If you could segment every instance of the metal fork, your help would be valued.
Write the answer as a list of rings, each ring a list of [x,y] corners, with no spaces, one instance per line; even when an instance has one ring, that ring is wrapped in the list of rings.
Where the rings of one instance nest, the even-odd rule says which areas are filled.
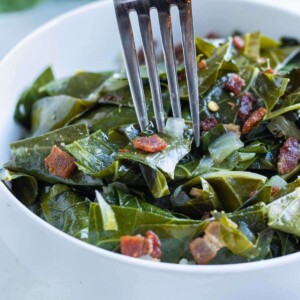
[[[150,14],[150,9],[156,9],[158,13],[162,40],[164,59],[166,67],[170,97],[173,115],[176,118],[181,118],[181,109],[175,55],[172,32],[172,23],[170,10],[172,6],[177,6],[179,11],[184,59],[186,72],[187,84],[189,95],[190,108],[193,124],[194,137],[197,147],[200,143],[200,127],[199,106],[198,83],[196,56],[194,37],[191,0],[114,0],[115,8],[122,45],[126,69],[132,96],[140,127],[143,131],[149,123],[142,81],[140,74],[135,44],[130,18],[130,14],[133,10],[137,13],[142,40],[144,55],[149,77],[149,80],[158,132],[163,132],[164,126],[164,114],[160,82],[157,67]]]

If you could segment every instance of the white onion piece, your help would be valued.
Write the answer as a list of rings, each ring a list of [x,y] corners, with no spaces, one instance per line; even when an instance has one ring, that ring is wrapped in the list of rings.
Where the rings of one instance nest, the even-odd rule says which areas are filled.
[[[184,130],[186,126],[185,123],[184,119],[176,118],[168,118],[163,132],[170,136],[176,138],[183,138]]]
[[[210,145],[209,144],[208,150],[211,156],[211,157],[215,163],[220,163],[223,161],[231,154],[236,150],[241,149],[244,145],[244,143],[239,139],[239,135],[233,132],[229,132],[224,134],[218,138]]]

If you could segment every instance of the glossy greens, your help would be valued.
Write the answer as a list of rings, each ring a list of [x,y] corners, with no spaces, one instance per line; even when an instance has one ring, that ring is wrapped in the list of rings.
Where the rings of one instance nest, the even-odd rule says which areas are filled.
[[[138,124],[126,74],[122,69],[118,72],[94,72],[79,71],[69,77],[55,79],[50,67],[46,68],[22,94],[16,106],[14,118],[27,132],[25,138],[11,144],[11,160],[4,165],[0,172],[0,178],[17,198],[34,213],[56,228],[74,237],[98,247],[122,254],[121,239],[125,236],[147,235],[150,229],[157,235],[161,243],[161,262],[195,264],[197,260],[191,246],[194,241],[213,240],[218,249],[208,264],[229,264],[263,260],[298,252],[300,248],[300,178],[300,84],[299,43],[290,44],[288,39],[274,40],[258,32],[250,32],[238,37],[234,36],[217,40],[196,38],[201,127],[201,145],[197,148],[194,143],[185,72],[182,62],[178,61],[177,67],[183,119],[179,120],[173,119],[169,100],[167,76],[163,62],[159,62],[159,69],[166,126],[164,132],[157,132],[146,66],[140,68],[150,122],[146,130],[141,131]],[[75,170],[67,177],[56,176],[45,161],[52,151],[54,145],[75,160]],[[137,147],[136,138],[148,138],[156,134],[166,143],[166,147],[153,152]],[[286,162],[287,172],[281,172],[279,165]],[[258,110],[266,113],[258,118],[252,115]],[[208,232],[212,225],[217,226],[218,232]],[[251,126],[250,130],[244,130],[245,123]]]

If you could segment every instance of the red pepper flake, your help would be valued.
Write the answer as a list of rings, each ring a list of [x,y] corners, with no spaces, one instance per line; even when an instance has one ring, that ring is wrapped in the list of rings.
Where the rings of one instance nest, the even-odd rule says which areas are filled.
[[[199,63],[198,61],[197,67],[198,65],[198,70],[203,70],[207,69],[208,66],[206,60],[205,59],[201,59]]]
[[[158,259],[160,259],[162,254],[161,249],[161,243],[158,236],[152,231],[148,230],[150,231],[147,231],[145,237],[141,236],[142,235],[131,236],[127,235],[120,238],[120,243],[121,253],[128,256],[137,258],[145,255],[149,255],[153,258]]]
[[[234,36],[233,39],[233,44],[235,48],[239,51],[243,50],[245,47],[245,43],[242,37],[240,36]]]
[[[279,187],[275,186],[274,185],[271,189],[271,196],[273,196],[278,193],[281,189]]]
[[[127,149],[119,149],[119,152],[122,153],[128,153],[130,151]]]
[[[167,144],[163,139],[156,135],[151,135],[153,136],[143,137],[139,137],[133,140],[133,146],[137,149],[147,152],[152,153],[159,152],[166,149],[167,148]]]
[[[296,138],[294,137],[289,137],[285,142],[283,146],[281,147],[279,157],[279,161],[277,165],[278,170],[281,175],[289,173],[295,168],[298,163],[300,159],[300,145]]]
[[[225,84],[224,86],[224,90],[225,90],[232,93],[236,96],[240,94],[242,90],[245,86],[246,85],[244,80],[238,75],[237,74],[233,74],[228,80]]]
[[[45,164],[48,168],[50,173],[55,174],[53,175],[65,178],[66,178],[70,176],[72,172],[76,169],[75,158],[68,154],[67,152],[63,151],[58,147],[54,145],[52,148],[51,152],[45,159]]]
[[[209,117],[207,118],[203,121],[200,122],[200,127],[202,132],[207,132],[218,125],[218,124],[217,120],[213,117]]]
[[[263,73],[274,75],[275,73],[275,71],[271,68],[267,68],[269,69],[266,69]]]
[[[258,193],[257,189],[256,191],[252,191],[249,195],[249,198],[251,198],[257,194]]]
[[[254,96],[250,93],[248,92],[246,92],[241,96],[240,101],[240,106],[238,111],[238,115],[242,122],[245,123],[248,118],[250,117],[252,109],[253,109],[253,103],[255,100]]]
[[[242,132],[243,134],[247,134],[256,126],[262,121],[267,112],[268,111],[264,108],[259,108],[259,109],[252,113],[252,115],[248,118],[243,127]]]

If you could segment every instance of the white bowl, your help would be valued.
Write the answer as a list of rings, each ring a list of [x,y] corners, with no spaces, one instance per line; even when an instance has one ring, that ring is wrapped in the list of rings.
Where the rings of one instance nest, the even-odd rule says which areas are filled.
[[[245,300],[260,299],[299,299],[300,289],[299,281],[300,267],[300,253],[266,261],[245,264],[221,266],[187,266],[148,262],[123,256],[94,247],[77,240],[57,230],[34,215],[21,204],[1,183],[0,188],[0,236],[21,262],[42,279],[48,282],[58,282],[68,290],[73,300],[114,299],[132,300],[175,299],[241,299]],[[120,52],[119,40],[112,2],[97,2],[67,14],[47,24],[29,36],[7,55],[0,64],[1,99],[3,108],[0,112],[1,164],[9,159],[9,143],[17,139],[20,131],[13,121],[14,106],[21,91],[49,64],[53,65],[58,77],[70,74],[80,67],[89,70],[107,70],[116,66]],[[200,35],[212,30],[226,36],[236,28],[244,32],[258,30],[276,38],[286,34],[300,38],[300,15],[253,1],[229,0],[193,0],[196,33]],[[174,29],[178,36],[178,26]]]

